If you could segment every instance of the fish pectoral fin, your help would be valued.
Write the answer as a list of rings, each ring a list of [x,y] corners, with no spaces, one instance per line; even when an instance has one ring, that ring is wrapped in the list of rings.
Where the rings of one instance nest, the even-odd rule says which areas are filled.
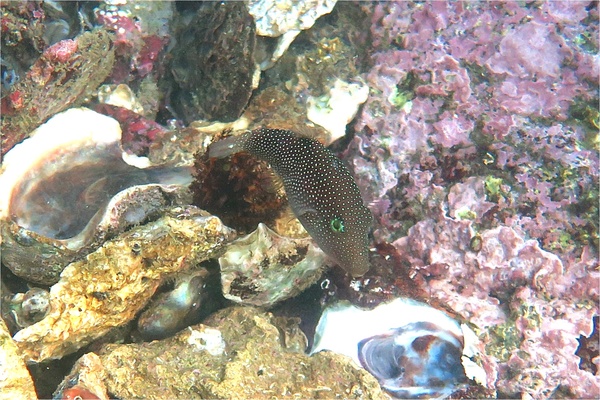
[[[318,214],[317,210],[308,206],[302,206],[298,209],[293,210],[299,219],[304,219],[312,221],[316,220],[317,217],[318,219]]]
[[[279,217],[277,217],[284,221],[285,221],[286,225],[291,223],[298,218],[297,217],[296,215],[289,205],[283,209]]]
[[[299,210],[293,210],[299,220],[303,226],[307,231],[313,238],[317,231],[315,228],[319,225],[320,218],[318,212],[314,209],[306,207],[308,208],[302,208]]]

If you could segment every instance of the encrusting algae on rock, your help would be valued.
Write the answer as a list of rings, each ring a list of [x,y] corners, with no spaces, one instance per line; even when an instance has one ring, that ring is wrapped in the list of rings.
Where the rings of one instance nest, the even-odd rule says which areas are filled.
[[[320,278],[325,268],[325,254],[315,246],[310,238],[293,238],[282,236],[271,230],[264,224],[260,223],[255,231],[228,244],[224,254],[218,259],[220,267],[222,292],[225,298],[238,303],[263,307],[270,307],[279,302],[296,296],[313,284]]]
[[[60,281],[50,289],[50,313],[39,322],[16,333],[14,339],[26,361],[40,362],[45,360],[60,358],[90,343],[112,329],[128,322],[146,305],[162,282],[177,273],[187,271],[202,261],[219,255],[222,245],[232,238],[232,231],[223,225],[219,219],[191,206],[187,208],[178,207],[166,212],[164,216],[156,221],[137,227],[113,240],[107,242],[100,248],[83,259],[72,263],[62,272]]]
[[[274,398],[331,399],[336,398],[389,400],[373,376],[352,362],[348,357],[330,352],[324,352],[310,356],[305,353],[305,345],[289,346],[290,343],[306,343],[306,338],[292,318],[278,317],[254,307],[229,307],[213,314],[200,324],[184,329],[175,336],[167,339],[147,343],[111,344],[104,347],[97,353],[106,378],[102,381],[113,398],[186,399],[198,398],[215,399],[261,399]]]
[[[291,131],[275,129],[257,129],[241,135],[227,138],[212,144],[209,148],[209,156],[219,158],[228,156],[238,152],[245,151],[269,163],[281,178],[293,212],[323,251],[353,276],[361,276],[369,269],[368,248],[368,233],[372,220],[371,213],[363,204],[359,190],[346,166],[331,152],[317,141],[297,136]]]

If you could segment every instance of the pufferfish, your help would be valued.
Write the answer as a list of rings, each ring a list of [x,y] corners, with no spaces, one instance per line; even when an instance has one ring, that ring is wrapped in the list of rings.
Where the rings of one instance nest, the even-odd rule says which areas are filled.
[[[364,205],[358,188],[347,167],[329,150],[315,140],[298,136],[292,132],[287,130],[261,128],[240,135],[226,138],[210,145],[209,150],[209,157],[222,158],[243,151],[269,163],[275,172],[280,176],[292,210],[295,215],[320,248],[334,261],[354,277],[362,276],[369,268],[368,245],[368,234],[373,218],[368,208]]]

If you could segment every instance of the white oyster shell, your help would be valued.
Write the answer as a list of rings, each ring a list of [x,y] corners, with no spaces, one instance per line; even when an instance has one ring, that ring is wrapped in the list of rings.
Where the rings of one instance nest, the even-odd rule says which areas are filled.
[[[2,262],[16,274],[31,281],[46,284],[55,283],[61,270],[70,262],[94,250],[109,237],[115,236],[129,227],[159,216],[160,211],[166,207],[183,204],[188,195],[186,187],[191,181],[191,172],[186,168],[157,167],[139,168],[150,164],[146,158],[126,155],[120,146],[121,130],[116,120],[85,108],[74,108],[56,115],[33,132],[30,137],[6,153],[0,174],[0,223],[2,231]]]
[[[278,302],[295,296],[319,279],[325,267],[325,254],[315,246],[310,238],[297,239],[281,236],[261,223],[254,232],[229,244],[224,255],[219,258],[223,294],[225,298],[240,303],[268,307]]]
[[[338,0],[307,0],[297,1],[265,0],[248,0],[247,4],[249,12],[254,18],[256,22],[256,31],[258,35],[263,36],[277,37],[287,32],[296,30],[299,31],[307,29],[313,26],[314,22],[322,15],[330,13]]]
[[[307,118],[311,121],[325,128],[330,134],[327,143],[332,143],[338,139],[344,137],[346,133],[346,126],[355,116],[359,108],[368,98],[369,89],[365,82],[358,76],[355,83],[350,83],[337,79],[327,95],[316,98],[312,96],[308,98],[307,105]]]
[[[330,13],[338,0],[296,0],[292,1],[270,0],[247,0],[247,5],[249,13],[253,16],[256,24],[256,31],[257,35],[267,37],[277,37],[278,42],[270,58],[261,63],[261,69],[265,70],[269,68],[280,58],[300,32],[313,26],[316,20],[321,16]]]

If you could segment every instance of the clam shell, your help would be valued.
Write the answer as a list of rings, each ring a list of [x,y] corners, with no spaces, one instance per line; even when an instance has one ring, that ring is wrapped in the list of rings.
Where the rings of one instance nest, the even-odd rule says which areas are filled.
[[[214,308],[206,304],[208,299],[207,280],[209,273],[205,268],[201,268],[191,273],[179,277],[172,291],[160,294],[140,316],[137,322],[138,330],[141,336],[145,340],[152,340],[163,339],[172,335],[186,326],[197,317],[201,308],[203,313],[205,308]]]
[[[438,397],[451,394],[454,389],[466,381],[464,368],[461,363],[462,351],[462,340],[451,332],[442,329],[434,323],[428,322],[417,322],[391,331],[385,334],[364,339],[358,343],[358,353],[360,364],[380,381],[382,388],[400,398]]]
[[[76,108],[56,115],[33,132],[31,136],[6,154],[0,176],[0,228],[2,235],[2,262],[17,275],[33,282],[49,285],[57,282],[60,273],[67,264],[90,253],[108,239],[135,225],[158,217],[164,208],[188,203],[190,198],[186,187],[191,181],[191,172],[186,168],[174,168],[166,166],[151,166],[146,158],[126,155],[120,147],[121,130],[116,120],[84,108]]]
[[[325,309],[316,328],[314,343],[311,354],[327,350],[351,357],[357,365],[361,366],[377,378],[382,388],[392,395],[401,398],[446,397],[459,388],[466,380],[461,358],[463,351],[463,334],[460,325],[441,311],[419,302],[404,298],[399,298],[387,303],[383,303],[371,310],[362,309],[345,302],[339,302]]]

